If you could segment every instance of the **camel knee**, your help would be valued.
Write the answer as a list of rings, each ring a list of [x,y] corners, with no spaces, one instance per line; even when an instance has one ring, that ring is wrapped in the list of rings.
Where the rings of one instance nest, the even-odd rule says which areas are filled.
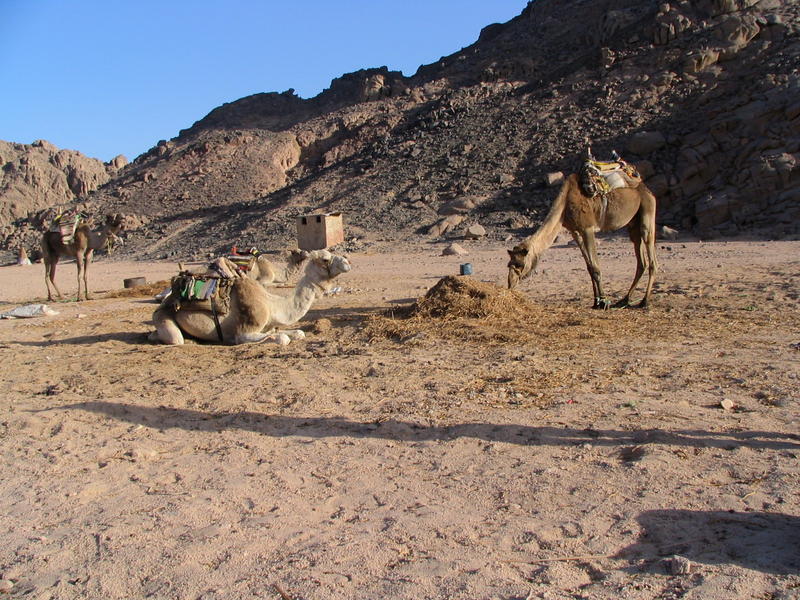
[[[185,340],[182,333],[175,323],[170,321],[166,321],[156,324],[156,331],[149,338],[154,341],[159,341],[164,344],[171,345],[183,345]]]
[[[184,344],[184,336],[177,324],[171,316],[158,308],[153,315],[153,322],[157,330],[149,336],[149,340],[160,342],[169,345],[180,345]]]

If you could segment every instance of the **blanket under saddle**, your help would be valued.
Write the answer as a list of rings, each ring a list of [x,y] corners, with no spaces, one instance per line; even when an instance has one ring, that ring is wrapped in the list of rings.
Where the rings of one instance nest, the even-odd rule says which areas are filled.
[[[174,311],[182,310],[211,312],[220,315],[226,315],[230,310],[230,297],[235,278],[227,278],[214,275],[198,275],[187,271],[183,271],[171,279],[171,292],[165,301]]]
[[[635,188],[641,183],[642,179],[636,168],[622,159],[616,158],[611,161],[595,161],[589,151],[589,157],[585,160],[579,173],[579,181],[584,194],[590,197],[598,195],[605,196],[615,189],[624,188]]]
[[[49,231],[59,233],[64,244],[70,244],[74,238],[74,235],[79,225],[86,218],[80,212],[71,210],[59,214],[51,221]]]

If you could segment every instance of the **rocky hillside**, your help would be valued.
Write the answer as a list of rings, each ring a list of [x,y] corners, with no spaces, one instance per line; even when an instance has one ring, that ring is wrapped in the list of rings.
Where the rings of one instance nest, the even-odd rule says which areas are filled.
[[[669,4],[648,0],[535,0],[509,23],[488,25],[474,44],[404,77],[383,67],[344,75],[316,98],[300,99],[292,91],[259,94],[224,104],[168,142],[163,140],[90,194],[79,194],[99,211],[122,211],[142,226],[127,232],[126,254],[143,258],[198,257],[238,244],[280,249],[294,241],[294,217],[313,211],[343,211],[349,237],[367,241],[461,237],[468,226],[478,223],[494,238],[524,235],[541,220],[555,194],[553,173],[575,170],[581,150],[590,142],[596,156],[608,155],[613,148],[638,165],[660,201],[658,223],[703,236],[747,234],[782,237],[800,234],[800,5],[793,0],[688,0]]]
[[[14,243],[17,225],[24,224],[27,219],[49,208],[75,202],[75,198],[86,198],[101,186],[110,181],[127,162],[124,156],[119,156],[109,163],[104,163],[96,159],[89,158],[77,151],[60,149],[43,139],[29,144],[12,143],[0,141],[0,229],[7,242]]]

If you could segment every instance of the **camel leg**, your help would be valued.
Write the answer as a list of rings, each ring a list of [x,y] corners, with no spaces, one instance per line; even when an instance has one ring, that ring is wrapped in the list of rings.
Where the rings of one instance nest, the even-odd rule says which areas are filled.
[[[81,294],[82,284],[84,269],[84,256],[79,252],[76,256],[77,276],[77,283],[78,287],[77,292],[77,301],[80,302],[82,298]]]
[[[588,270],[589,258],[584,241],[582,234],[578,231],[571,231],[572,236],[581,252]],[[594,281],[592,278],[593,297],[597,298],[597,294]]]
[[[267,341],[275,343],[282,346],[289,344],[291,338],[283,332],[250,332],[248,333],[240,333],[235,336],[234,340],[234,344],[256,343],[267,342]]]
[[[642,217],[641,221],[642,225],[641,230],[642,244],[646,250],[647,256],[648,279],[644,297],[638,306],[642,308],[647,308],[649,303],[656,276],[658,269],[655,244],[656,231],[655,222],[655,200],[653,199],[652,206]]]
[[[635,220],[631,222],[628,229],[630,238],[633,244],[637,263],[635,275],[632,283],[626,295],[616,303],[614,304],[614,308],[624,308],[629,306],[632,294],[637,286],[644,271],[645,267],[643,249],[643,243],[641,231],[641,223],[638,216]]]
[[[46,256],[44,260],[45,270],[45,279],[48,295],[48,300],[51,301],[53,300],[52,290],[54,290],[58,298],[61,299],[62,295],[60,291],[57,287],[55,281],[56,268],[58,261],[58,257],[53,258]]]
[[[90,249],[86,254],[84,258],[83,273],[83,282],[86,301],[91,299],[89,290],[88,285],[88,269],[92,261],[93,255],[93,250]],[[80,295],[80,287],[79,289],[79,297]]]
[[[606,309],[610,307],[610,301],[606,299],[602,290],[601,275],[596,249],[596,242],[593,230],[589,229],[584,229],[586,230],[573,232],[573,236],[581,251],[585,261],[592,282],[594,297],[593,309]]]
[[[184,336],[169,311],[160,308],[155,311],[153,317],[153,321],[156,327],[155,336],[151,335],[149,339],[152,341],[159,341],[165,344],[172,345],[180,345],[184,344]]]

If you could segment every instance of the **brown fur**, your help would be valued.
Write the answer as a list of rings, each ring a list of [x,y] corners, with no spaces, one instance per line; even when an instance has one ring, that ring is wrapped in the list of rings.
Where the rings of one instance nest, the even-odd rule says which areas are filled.
[[[577,175],[572,174],[566,179],[541,227],[532,235],[508,252],[510,256],[508,280],[508,288],[514,288],[521,278],[528,276],[535,268],[543,252],[551,246],[561,228],[566,228],[573,236],[584,258],[592,281],[595,308],[608,308],[610,304],[603,294],[600,268],[596,250],[595,232],[616,230],[626,226],[634,246],[637,262],[636,271],[633,282],[628,292],[615,306],[621,307],[630,305],[630,297],[646,268],[649,280],[640,307],[646,307],[649,302],[658,267],[655,251],[655,227],[656,199],[643,182],[634,188],[623,188],[610,191],[606,205],[600,196],[588,197],[582,192]]]
[[[60,300],[62,296],[56,285],[55,280],[56,267],[59,260],[63,255],[76,258],[78,285],[77,300],[81,301],[81,282],[87,300],[91,299],[88,287],[88,268],[93,257],[94,250],[103,247],[111,236],[122,230],[123,218],[121,214],[107,216],[106,221],[102,228],[97,231],[92,231],[86,223],[78,226],[70,243],[65,244],[60,233],[56,232],[44,232],[41,244],[45,269],[45,278],[48,294],[48,300],[53,300],[51,286]]]

